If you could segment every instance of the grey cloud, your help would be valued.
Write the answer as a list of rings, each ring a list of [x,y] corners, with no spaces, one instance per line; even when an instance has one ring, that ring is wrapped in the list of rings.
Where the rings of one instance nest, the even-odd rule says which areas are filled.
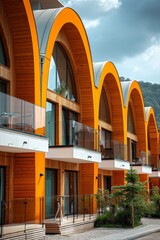
[[[100,8],[97,9],[95,3],[98,1],[86,1],[80,6],[75,6],[77,11],[82,18],[89,19],[93,19],[98,17],[101,23],[96,29],[88,28],[87,31],[94,61],[99,61],[110,60],[115,62],[120,62],[126,57],[132,57],[143,52],[147,48],[151,45],[151,39],[153,36],[159,38],[160,34],[160,1],[154,0],[143,0],[139,1],[127,0],[122,0],[122,5],[118,8],[104,13]]]

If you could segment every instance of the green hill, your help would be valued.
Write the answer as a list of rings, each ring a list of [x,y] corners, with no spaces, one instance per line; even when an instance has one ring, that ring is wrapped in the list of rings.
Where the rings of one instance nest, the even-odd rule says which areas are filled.
[[[160,129],[160,84],[154,84],[147,82],[140,81],[139,83],[143,94],[145,106],[152,106],[154,110],[156,118],[158,128]]]
[[[139,81],[139,82],[142,92],[144,100],[145,107],[152,106],[154,110],[156,118],[158,128],[160,129],[160,84],[154,84],[147,82]],[[124,77],[120,77],[120,80],[123,81],[128,81],[131,79],[125,79]]]

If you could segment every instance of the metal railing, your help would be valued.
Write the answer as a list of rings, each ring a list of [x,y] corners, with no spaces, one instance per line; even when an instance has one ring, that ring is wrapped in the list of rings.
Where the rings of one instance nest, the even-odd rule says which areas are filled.
[[[124,160],[124,157],[126,152],[127,146],[117,141],[113,141],[111,145],[111,148],[105,148],[102,143],[100,146],[100,151],[102,155],[102,160],[108,160],[117,159]]]
[[[14,199],[11,201],[1,201],[0,210],[0,237],[2,237],[6,234],[5,231],[5,226],[8,224],[13,224],[19,226],[21,230],[25,233],[29,230],[31,225],[39,224],[39,227],[43,228],[45,223],[48,219],[53,219],[53,222],[56,221],[61,224],[64,218],[69,221],[75,223],[77,219],[84,221],[88,219],[92,219],[93,215],[95,216],[97,212],[101,212],[98,209],[96,213],[97,205],[97,200],[96,195],[92,194],[86,195],[55,195],[51,197],[29,198]],[[36,215],[35,213],[35,209],[40,209]]]
[[[6,234],[5,231],[5,226],[8,224],[15,224],[20,227],[19,229],[25,233],[29,230],[31,225],[37,225],[37,224],[43,228],[44,222],[44,198],[22,198],[18,199],[14,199],[11,201],[1,201],[0,216],[0,237],[1,237]],[[39,213],[36,217],[35,210],[38,205]]]
[[[88,194],[90,195],[59,195],[45,198],[46,204],[46,219],[48,218],[52,218],[56,221],[58,221],[60,225],[65,217],[66,220],[69,220],[74,223],[77,219],[81,218],[83,222],[87,219],[91,219],[94,214],[96,203],[96,195],[92,194]]]
[[[20,131],[33,134],[44,135],[45,133],[45,109],[36,105],[20,99],[6,94],[1,92],[0,93],[0,127],[3,128],[8,128],[13,130]]]

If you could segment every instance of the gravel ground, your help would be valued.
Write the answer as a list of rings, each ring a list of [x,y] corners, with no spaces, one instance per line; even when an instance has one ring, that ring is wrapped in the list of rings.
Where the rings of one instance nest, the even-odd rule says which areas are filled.
[[[80,240],[97,239],[105,235],[111,235],[115,233],[120,233],[125,231],[127,234],[127,231],[130,231],[130,229],[120,228],[94,228],[93,230],[89,231],[83,233],[73,234],[69,236],[53,235],[47,235],[45,238],[45,240],[64,240],[68,239],[73,240]],[[145,227],[145,225],[154,224],[160,224],[160,219],[156,219],[144,218],[142,219],[142,223]]]

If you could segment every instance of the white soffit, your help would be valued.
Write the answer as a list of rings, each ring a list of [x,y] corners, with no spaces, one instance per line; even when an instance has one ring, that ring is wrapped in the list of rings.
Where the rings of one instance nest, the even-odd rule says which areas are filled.
[[[160,178],[160,171],[152,171],[151,175],[150,173],[149,176],[150,177],[152,177],[150,178],[155,177]]]
[[[0,128],[0,151],[9,152],[19,153],[32,152],[47,152],[48,150],[48,140],[47,138],[36,135],[29,134],[21,132],[5,129]]]
[[[101,153],[96,151],[90,150],[87,149],[74,146],[68,147],[62,146],[60,147],[50,147],[48,153],[46,153],[46,158],[54,160],[62,161],[66,162],[79,163],[93,163],[97,162],[97,163],[101,162]]]
[[[132,168],[136,170],[138,174],[151,174],[152,172],[152,168],[149,166],[143,165],[141,166],[132,166]]]
[[[130,164],[129,162],[124,160],[115,159],[113,160],[102,160],[100,164],[99,162],[99,167],[100,169],[109,170],[129,170],[130,168]]]

